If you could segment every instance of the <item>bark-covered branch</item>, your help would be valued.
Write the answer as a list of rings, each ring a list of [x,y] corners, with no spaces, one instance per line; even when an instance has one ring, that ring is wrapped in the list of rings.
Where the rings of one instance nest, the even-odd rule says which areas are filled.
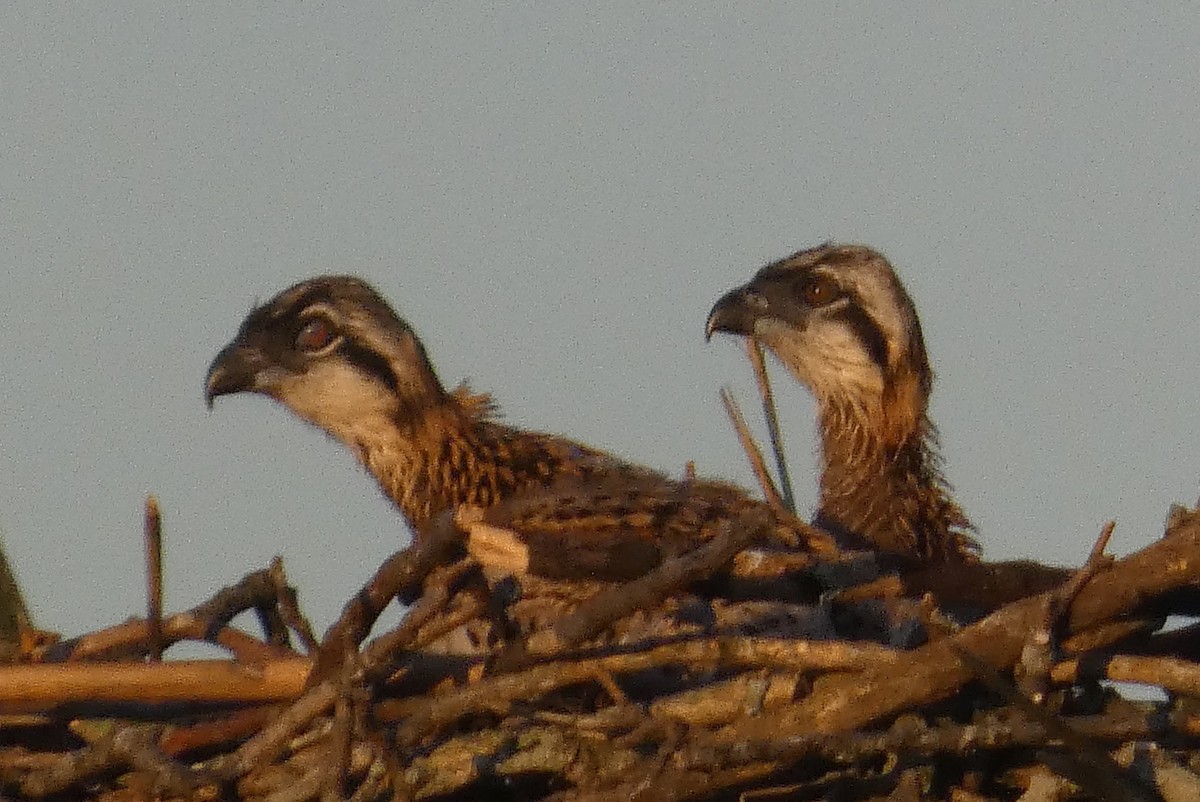
[[[971,569],[979,583],[936,581],[929,572],[883,574],[870,556],[755,552],[764,522],[749,515],[695,551],[674,557],[631,584],[592,585],[567,608],[548,601],[540,624],[529,632],[517,613],[542,604],[486,579],[460,546],[464,534],[453,522],[388,561],[350,601],[319,649],[318,663],[280,643],[280,623],[311,645],[303,613],[280,568],[254,573],[185,613],[132,622],[27,654],[25,662],[0,668],[0,795],[9,800],[72,797],[147,799],[428,799],[432,798],[709,800],[745,792],[748,798],[1026,800],[1195,798],[1200,751],[1200,669],[1192,635],[1157,632],[1167,614],[1191,610],[1200,573],[1200,522],[1194,514],[1176,514],[1168,537],[1111,564],[1095,553],[1082,573],[1019,562]],[[144,664],[156,647],[191,639],[225,644],[234,659]],[[399,595],[413,602],[399,626],[363,643],[381,609]],[[1136,683],[1163,691],[1168,702],[1129,701],[1101,682]],[[230,618],[253,609],[270,625],[257,636],[228,626]],[[957,629],[935,605],[960,614],[971,607],[992,612]],[[807,580],[829,590],[814,604],[787,588]],[[908,650],[900,646],[925,632],[926,643]],[[717,574],[737,582],[708,582]]]

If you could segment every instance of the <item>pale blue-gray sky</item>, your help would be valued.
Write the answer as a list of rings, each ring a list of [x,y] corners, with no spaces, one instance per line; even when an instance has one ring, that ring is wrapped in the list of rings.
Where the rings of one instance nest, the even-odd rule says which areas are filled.
[[[158,493],[166,515],[168,606],[189,606],[280,552],[319,627],[407,534],[372,483],[341,449],[264,399],[237,396],[206,412],[200,392],[205,367],[254,302],[316,272],[354,272],[377,284],[421,333],[444,380],[494,392],[511,421],[568,434],[671,472],[693,458],[702,472],[752,482],[715,395],[729,382],[753,410],[751,375],[733,341],[702,342],[710,302],[766,261],[827,239],[872,244],[890,256],[918,301],[939,380],[934,403],[950,474],[990,556],[1079,562],[1106,518],[1120,521],[1113,550],[1126,553],[1158,535],[1168,503],[1200,493],[1195,316],[1200,288],[1200,19],[1191,3],[1115,4],[1068,2],[1025,7],[902,3],[521,5],[295,4],[46,4],[20,1],[0,8],[0,245],[5,281],[0,358],[0,528],[40,624],[74,634],[142,610],[141,507],[145,492]],[[812,403],[776,372],[800,502],[813,503]]]

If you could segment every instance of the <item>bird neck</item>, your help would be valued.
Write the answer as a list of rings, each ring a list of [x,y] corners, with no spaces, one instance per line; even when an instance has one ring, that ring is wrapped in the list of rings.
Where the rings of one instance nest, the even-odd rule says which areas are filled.
[[[823,467],[817,523],[871,549],[933,563],[970,557],[973,547],[968,519],[952,498],[940,471],[936,431],[922,407],[889,414],[883,402],[864,406],[859,398],[855,403],[826,402],[820,416]]]
[[[419,530],[440,513],[465,504],[486,507],[525,487],[546,484],[551,477],[563,475],[573,465],[583,465],[581,457],[595,453],[560,438],[524,431],[496,422],[491,400],[487,396],[473,394],[463,387],[446,395],[443,403],[423,409],[419,416],[372,428],[371,435],[350,443],[358,457],[414,529]]]

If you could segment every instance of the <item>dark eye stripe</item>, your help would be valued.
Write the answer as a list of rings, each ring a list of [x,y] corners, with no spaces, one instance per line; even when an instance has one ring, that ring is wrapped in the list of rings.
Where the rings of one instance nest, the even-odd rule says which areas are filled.
[[[338,350],[348,362],[353,364],[366,373],[376,377],[388,387],[393,393],[398,393],[399,389],[396,378],[386,360],[378,354],[355,344],[347,339]]]
[[[835,319],[840,320],[847,324],[859,340],[870,357],[882,371],[887,369],[887,344],[885,335],[872,318],[860,307],[853,303],[847,303],[830,316]]]

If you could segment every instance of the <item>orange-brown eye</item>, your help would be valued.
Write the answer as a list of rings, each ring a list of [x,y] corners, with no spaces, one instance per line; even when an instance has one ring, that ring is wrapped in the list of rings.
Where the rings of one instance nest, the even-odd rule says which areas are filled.
[[[307,353],[313,353],[323,350],[331,344],[336,336],[336,331],[333,325],[326,317],[314,317],[306,322],[299,331],[296,337],[296,347]]]
[[[804,301],[810,306],[817,307],[829,304],[838,297],[839,291],[836,283],[832,278],[822,275],[816,275],[804,285],[801,291]]]

